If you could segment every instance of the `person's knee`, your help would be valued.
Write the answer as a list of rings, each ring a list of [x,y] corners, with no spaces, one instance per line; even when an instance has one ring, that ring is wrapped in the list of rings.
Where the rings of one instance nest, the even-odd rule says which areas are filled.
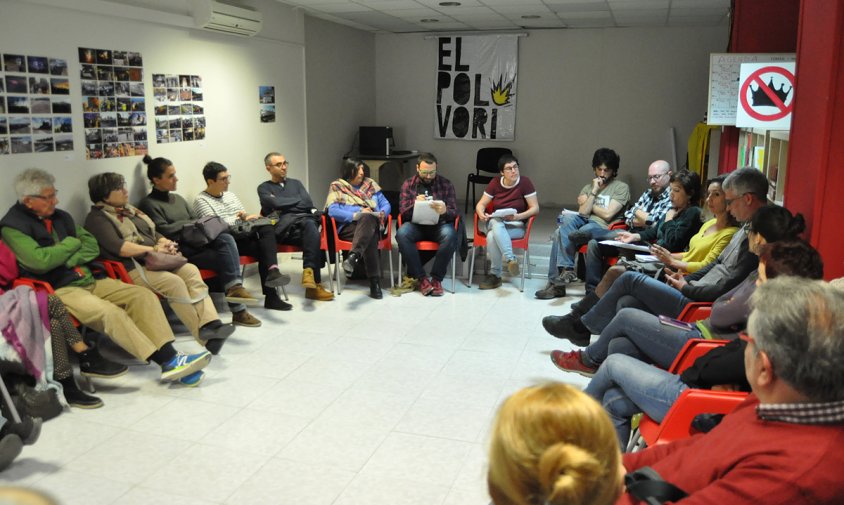
[[[457,232],[453,226],[449,225],[450,226],[442,226],[440,229],[440,244],[445,247],[450,248],[456,247],[457,243]]]

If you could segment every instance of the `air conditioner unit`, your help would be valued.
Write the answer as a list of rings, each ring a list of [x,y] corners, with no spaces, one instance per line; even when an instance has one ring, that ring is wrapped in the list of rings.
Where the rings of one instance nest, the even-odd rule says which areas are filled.
[[[192,0],[194,21],[197,27],[209,30],[244,36],[254,36],[259,32],[262,26],[262,14],[259,12],[225,4],[211,0]]]

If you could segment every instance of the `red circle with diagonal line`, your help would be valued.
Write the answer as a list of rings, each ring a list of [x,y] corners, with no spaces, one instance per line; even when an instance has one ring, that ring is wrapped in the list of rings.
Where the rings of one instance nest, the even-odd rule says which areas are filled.
[[[749,116],[760,121],[774,121],[782,118],[792,113],[793,99],[786,105],[768,86],[761,78],[762,74],[770,73],[777,74],[783,77],[789,82],[792,92],[794,87],[794,75],[783,67],[769,66],[758,69],[752,73],[745,81],[742,85],[739,94],[742,107]],[[754,110],[747,100],[747,92],[750,84],[755,82],[768,96],[777,108],[777,112],[770,114],[763,114]]]

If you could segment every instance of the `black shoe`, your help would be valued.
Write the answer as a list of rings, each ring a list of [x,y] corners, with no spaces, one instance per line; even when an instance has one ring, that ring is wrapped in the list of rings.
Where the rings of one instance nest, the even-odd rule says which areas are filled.
[[[542,324],[544,328],[548,333],[557,338],[566,339],[578,346],[584,347],[589,345],[591,340],[591,332],[585,328],[580,320],[570,315],[564,316],[547,316],[542,319]]]
[[[78,357],[81,375],[89,377],[106,378],[115,378],[123,375],[128,371],[128,367],[122,364],[113,362],[106,359],[101,355],[95,347],[90,347],[87,351],[79,353]]]
[[[2,429],[4,433],[9,433],[17,435],[21,440],[24,445],[32,445],[37,441],[41,433],[42,419],[38,417],[33,417],[29,415],[22,409],[17,409],[21,419],[21,423],[14,423],[9,415]]]
[[[502,281],[500,277],[493,274],[488,274],[484,280],[479,284],[479,290],[485,290],[496,289],[502,285]]]
[[[293,307],[290,303],[286,302],[276,295],[267,295],[264,304],[264,308],[272,310],[285,311],[290,311]]]
[[[85,409],[94,409],[102,407],[104,404],[100,398],[87,394],[75,387],[68,387],[64,385],[63,391],[66,401],[70,406]]]
[[[15,434],[6,434],[0,440],[0,471],[1,471],[8,467],[21,452],[22,451],[23,443],[19,436]]]
[[[346,257],[342,264],[342,267],[346,276],[348,277],[352,277],[357,263],[360,258],[358,253],[354,252],[350,252]]]
[[[542,299],[544,300],[558,298],[566,296],[566,286],[558,286],[553,284],[549,282],[544,289],[535,292],[535,297],[538,299]]]
[[[277,268],[269,270],[264,286],[271,288],[275,288],[288,285],[290,283],[291,279],[289,275],[281,273]]]
[[[579,318],[586,313],[601,300],[593,290],[584,296],[580,301],[572,304],[570,314]]]
[[[370,297],[374,299],[382,299],[383,296],[380,284],[380,278],[371,278],[370,281]]]
[[[568,237],[570,241],[575,248],[578,248],[586,244],[591,240],[592,236],[590,232],[586,232],[578,230],[569,233]]]
[[[223,324],[219,319],[205,324],[204,326],[199,329],[199,339],[203,341],[219,340],[223,340],[229,337],[235,330],[234,326],[230,324]]]

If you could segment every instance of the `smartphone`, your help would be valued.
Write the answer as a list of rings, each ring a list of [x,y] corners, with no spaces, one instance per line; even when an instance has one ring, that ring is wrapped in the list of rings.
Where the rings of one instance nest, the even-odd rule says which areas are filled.
[[[683,330],[687,331],[691,330],[695,328],[695,324],[682,321],[662,315],[661,314],[658,318],[661,324]]]

